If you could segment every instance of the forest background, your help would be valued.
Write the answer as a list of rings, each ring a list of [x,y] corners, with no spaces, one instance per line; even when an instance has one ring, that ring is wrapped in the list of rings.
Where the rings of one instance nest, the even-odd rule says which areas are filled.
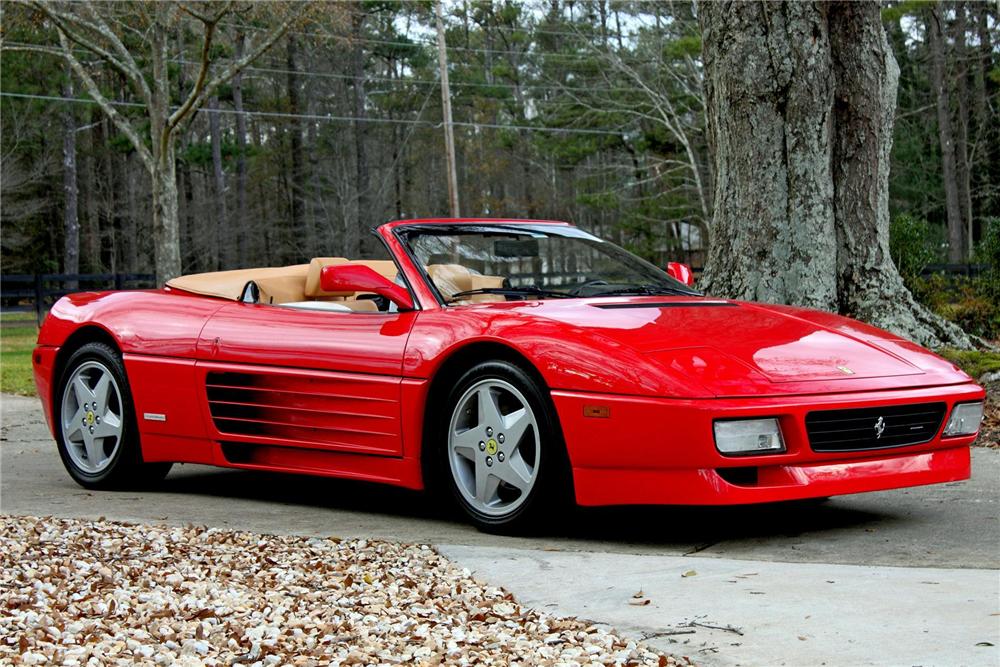
[[[372,250],[366,230],[391,219],[448,214],[448,200],[434,3],[366,0],[352,3],[208,3],[219,16],[205,16],[179,2],[152,36],[143,19],[158,10],[146,3],[94,4],[141,71],[150,69],[151,45],[164,54],[164,109],[183,107],[205,60],[213,73],[253,55],[247,66],[203,97],[174,131],[179,268],[182,273],[303,262],[316,255],[362,255]],[[712,237],[714,171],[706,124],[702,34],[695,4],[687,2],[450,0],[443,7],[462,215],[566,219],[662,265],[670,259],[703,266]],[[1000,338],[1000,296],[996,268],[1000,245],[1000,70],[997,5],[991,2],[884,2],[882,21],[900,70],[889,182],[892,258],[917,301],[986,340]],[[55,17],[60,4],[4,3],[0,85],[3,273],[154,272],[155,265],[154,190],[144,156],[62,56]],[[128,75],[80,44],[67,42],[79,65],[121,119],[145,132],[156,118]],[[970,278],[927,273],[927,266],[942,263],[981,265]],[[206,20],[214,19],[212,40],[206,49]]]

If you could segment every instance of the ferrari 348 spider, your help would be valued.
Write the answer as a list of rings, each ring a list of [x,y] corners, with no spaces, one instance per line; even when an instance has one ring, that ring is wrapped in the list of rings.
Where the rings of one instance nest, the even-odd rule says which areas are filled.
[[[43,325],[33,358],[36,383],[63,462],[73,480],[92,489],[163,478],[174,461],[330,476],[446,491],[479,527],[505,531],[546,514],[563,498],[584,505],[639,504],[742,504],[822,497],[966,479],[983,409],[984,391],[956,366],[897,336],[827,312],[706,297],[669,273],[570,224],[544,221],[461,219],[398,221],[377,228],[385,259],[314,258],[307,264],[183,276],[156,290],[73,294],[55,304]]]

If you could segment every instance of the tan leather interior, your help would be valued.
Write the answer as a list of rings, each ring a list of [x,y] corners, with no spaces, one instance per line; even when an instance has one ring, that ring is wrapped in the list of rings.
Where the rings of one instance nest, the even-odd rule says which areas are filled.
[[[315,258],[308,264],[280,267],[257,268],[186,275],[168,281],[166,285],[171,288],[203,295],[223,298],[236,301],[240,299],[247,284],[251,282],[255,283],[259,291],[259,304],[279,305],[295,303],[302,304],[312,301],[336,301],[356,312],[378,312],[377,304],[369,299],[357,300],[358,292],[328,292],[321,289],[320,282],[322,269],[326,266],[352,263],[366,265],[390,280],[395,280],[397,273],[396,264],[390,260],[359,260],[353,261],[340,257]]]
[[[260,283],[261,280],[276,279],[275,290],[279,292],[278,283],[285,282],[291,285],[298,281],[300,285],[297,293],[301,294],[308,267],[305,263],[293,266],[245,269],[186,275],[171,280],[166,283],[168,287],[198,294],[236,300],[240,298],[247,283],[253,281]]]
[[[433,264],[426,267],[427,273],[445,299],[451,299],[454,294],[471,289],[471,272],[466,267],[456,264]]]
[[[486,276],[472,273],[468,268],[457,264],[437,264],[427,266],[427,273],[445,299],[450,299],[456,294],[464,291],[487,288],[499,288],[503,286],[504,277],[500,276]],[[475,303],[505,301],[503,295],[482,294],[484,295],[472,295],[463,300]]]
[[[171,288],[203,295],[223,298],[235,301],[240,299],[247,284],[253,281],[259,290],[259,303],[272,305],[303,304],[312,301],[334,301],[358,312],[378,312],[377,304],[369,299],[356,299],[362,293],[350,292],[328,292],[321,289],[320,282],[322,269],[328,265],[357,264],[368,266],[391,281],[396,280],[398,269],[392,260],[351,260],[341,257],[316,257],[308,264],[276,267],[245,269],[186,275],[168,281],[166,285]],[[456,293],[476,289],[502,287],[504,278],[500,276],[486,276],[473,273],[466,267],[456,264],[427,265],[427,272],[445,298],[450,299]],[[503,295],[474,295],[462,300],[473,303],[504,301]]]

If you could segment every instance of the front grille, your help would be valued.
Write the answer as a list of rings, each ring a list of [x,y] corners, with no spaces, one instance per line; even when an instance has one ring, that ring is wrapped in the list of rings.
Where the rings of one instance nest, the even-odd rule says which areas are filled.
[[[810,412],[806,418],[806,427],[811,447],[815,452],[839,452],[891,448],[924,443],[930,441],[938,432],[946,412],[946,403],[941,402]]]

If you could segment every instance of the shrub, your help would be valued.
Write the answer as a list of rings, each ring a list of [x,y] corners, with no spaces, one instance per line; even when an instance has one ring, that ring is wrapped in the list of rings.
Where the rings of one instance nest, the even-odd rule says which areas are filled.
[[[1000,218],[983,218],[982,225],[982,237],[975,250],[975,258],[978,263],[988,264],[990,268],[980,277],[983,293],[995,301],[1000,301]]]
[[[935,232],[927,221],[915,218],[907,214],[900,214],[890,223],[890,254],[905,283],[912,289],[924,268],[938,260],[940,254]]]

